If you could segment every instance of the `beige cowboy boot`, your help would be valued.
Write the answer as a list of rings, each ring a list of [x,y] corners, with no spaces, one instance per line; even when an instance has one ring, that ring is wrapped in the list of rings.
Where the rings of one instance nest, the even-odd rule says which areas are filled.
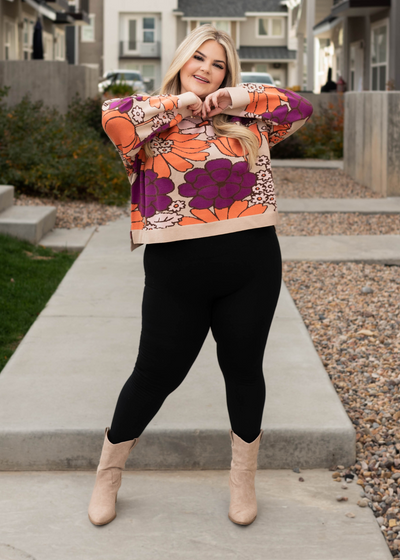
[[[104,442],[100,459],[97,471],[96,481],[89,506],[88,513],[90,521],[95,525],[104,525],[112,521],[116,516],[115,504],[117,500],[117,493],[121,485],[121,475],[130,452],[137,443],[139,438],[115,444],[111,443],[108,438],[108,434],[109,428],[106,428]]]
[[[246,443],[230,429],[232,452],[231,468],[229,482],[231,497],[229,512],[228,516],[231,521],[237,524],[244,525],[249,525],[254,521],[257,515],[257,504],[255,490],[255,478],[257,467],[257,461],[259,446],[263,432],[261,429],[259,436],[251,443]]]

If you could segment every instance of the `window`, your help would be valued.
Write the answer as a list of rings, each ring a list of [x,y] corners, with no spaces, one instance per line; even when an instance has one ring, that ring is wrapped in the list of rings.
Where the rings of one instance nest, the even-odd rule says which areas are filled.
[[[65,60],[65,32],[62,31],[58,29],[56,29],[55,36],[55,59],[58,60]]]
[[[4,30],[5,34],[4,49],[5,60],[13,60],[17,59],[17,43],[16,39],[17,35],[16,30],[16,26],[13,22],[9,21],[5,21],[4,24],[5,25]]]
[[[135,20],[130,19],[128,23],[128,50],[135,50],[137,49],[136,42],[136,35],[137,21]]]
[[[256,33],[257,38],[278,37],[283,39],[284,33],[284,27],[282,18],[257,18],[256,20],[257,24]]]
[[[143,20],[143,42],[148,43],[153,43],[155,38],[155,18],[151,17],[144,17]]]
[[[42,35],[43,39],[43,43],[44,59],[47,60],[53,60],[53,48],[54,42],[53,35],[50,33],[43,31]]]
[[[387,74],[388,52],[388,41],[387,24],[380,23],[372,29],[371,38],[371,89],[374,91],[386,91]]]
[[[95,40],[95,15],[90,13],[89,17],[90,23],[89,25],[85,25],[81,27],[81,41],[84,42],[94,42]]]
[[[223,31],[229,34],[230,34],[231,30],[231,28],[230,21],[219,20],[216,20],[212,21],[202,21],[198,22],[198,26],[203,26],[201,25],[209,24],[213,25],[216,29]]]
[[[23,60],[30,60],[32,56],[33,46],[33,32],[34,22],[27,17],[24,17],[23,22]]]

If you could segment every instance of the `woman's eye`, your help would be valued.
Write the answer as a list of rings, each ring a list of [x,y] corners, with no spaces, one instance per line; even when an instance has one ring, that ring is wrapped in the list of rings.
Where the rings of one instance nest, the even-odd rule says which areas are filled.
[[[220,64],[215,64],[215,66],[222,70],[223,70],[223,66],[219,65]]]
[[[198,60],[203,61],[203,58],[197,55],[194,55],[194,58]]]

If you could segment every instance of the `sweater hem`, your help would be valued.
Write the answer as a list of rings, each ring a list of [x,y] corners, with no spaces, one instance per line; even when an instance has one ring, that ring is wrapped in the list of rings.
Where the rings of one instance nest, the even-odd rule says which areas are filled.
[[[277,224],[279,220],[278,215],[278,211],[273,211],[258,215],[244,217],[214,222],[183,226],[176,226],[172,228],[167,228],[163,230],[154,231],[131,230],[131,251],[144,244],[159,243],[213,236],[241,231],[249,229],[265,227]]]

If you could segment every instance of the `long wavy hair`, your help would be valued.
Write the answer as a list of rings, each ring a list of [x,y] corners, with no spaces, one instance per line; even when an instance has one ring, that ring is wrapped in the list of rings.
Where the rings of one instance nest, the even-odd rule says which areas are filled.
[[[225,32],[218,30],[210,24],[205,24],[192,31],[184,40],[177,49],[173,60],[165,76],[160,90],[161,94],[179,95],[181,90],[180,70],[206,40],[214,40],[224,47],[226,53],[227,63],[226,74],[220,88],[238,86],[240,74],[240,62],[234,44],[230,36]],[[223,114],[213,116],[213,127],[217,136],[223,136],[236,139],[239,143],[247,160],[250,169],[253,166],[257,157],[259,146],[257,138],[254,133],[247,128],[228,121],[229,117]],[[150,143],[145,143],[144,148],[147,157],[153,157]]]

